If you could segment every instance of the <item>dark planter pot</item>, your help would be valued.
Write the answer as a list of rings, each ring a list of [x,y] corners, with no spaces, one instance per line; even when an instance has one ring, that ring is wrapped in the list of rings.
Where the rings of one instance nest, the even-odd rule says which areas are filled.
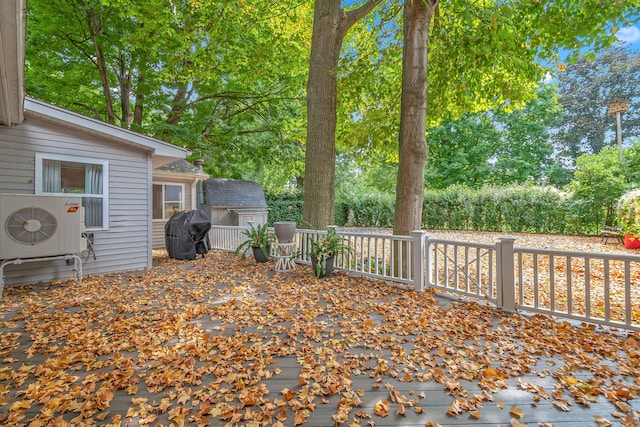
[[[268,261],[270,252],[270,245],[269,245],[265,248],[264,252],[262,247],[252,247],[254,257],[257,263],[263,263]],[[265,257],[265,253],[266,251],[266,255]]]
[[[640,248],[640,236],[637,236],[633,234],[625,234],[624,238],[624,242],[625,248],[630,249],[636,249]]]
[[[316,277],[321,278],[329,278],[333,276],[334,257],[332,256],[327,257],[326,261],[326,265],[323,272],[321,267],[318,265],[318,261],[316,256],[312,254],[311,259],[312,269]]]

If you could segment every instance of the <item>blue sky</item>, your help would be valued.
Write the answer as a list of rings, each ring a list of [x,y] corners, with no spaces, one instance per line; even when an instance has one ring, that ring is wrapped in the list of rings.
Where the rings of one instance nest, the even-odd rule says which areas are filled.
[[[636,26],[632,26],[621,28],[616,34],[616,36],[619,40],[624,41],[632,45],[635,50],[640,50],[640,28],[637,24]]]

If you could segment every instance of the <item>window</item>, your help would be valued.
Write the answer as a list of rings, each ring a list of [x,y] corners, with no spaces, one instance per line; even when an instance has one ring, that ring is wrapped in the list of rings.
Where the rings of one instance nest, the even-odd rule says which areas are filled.
[[[175,213],[184,210],[184,186],[181,184],[153,184],[153,219],[168,219]]]
[[[106,229],[108,225],[108,165],[107,161],[44,154],[36,153],[36,194],[72,194],[81,196],[85,214],[85,229]]]

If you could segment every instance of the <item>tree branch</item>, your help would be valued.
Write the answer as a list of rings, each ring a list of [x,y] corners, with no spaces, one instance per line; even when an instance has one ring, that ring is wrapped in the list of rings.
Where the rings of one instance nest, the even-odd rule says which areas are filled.
[[[359,7],[348,12],[344,12],[343,8],[343,19],[339,25],[340,37],[343,38],[351,27],[358,21],[368,14],[372,10],[382,1],[379,0],[368,0],[366,3]]]

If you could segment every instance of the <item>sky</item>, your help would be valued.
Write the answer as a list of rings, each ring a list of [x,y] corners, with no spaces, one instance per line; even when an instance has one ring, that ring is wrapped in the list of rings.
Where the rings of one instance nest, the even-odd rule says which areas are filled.
[[[620,40],[628,43],[636,50],[640,50],[640,27],[636,26],[631,26],[622,28],[616,33],[616,37]]]

